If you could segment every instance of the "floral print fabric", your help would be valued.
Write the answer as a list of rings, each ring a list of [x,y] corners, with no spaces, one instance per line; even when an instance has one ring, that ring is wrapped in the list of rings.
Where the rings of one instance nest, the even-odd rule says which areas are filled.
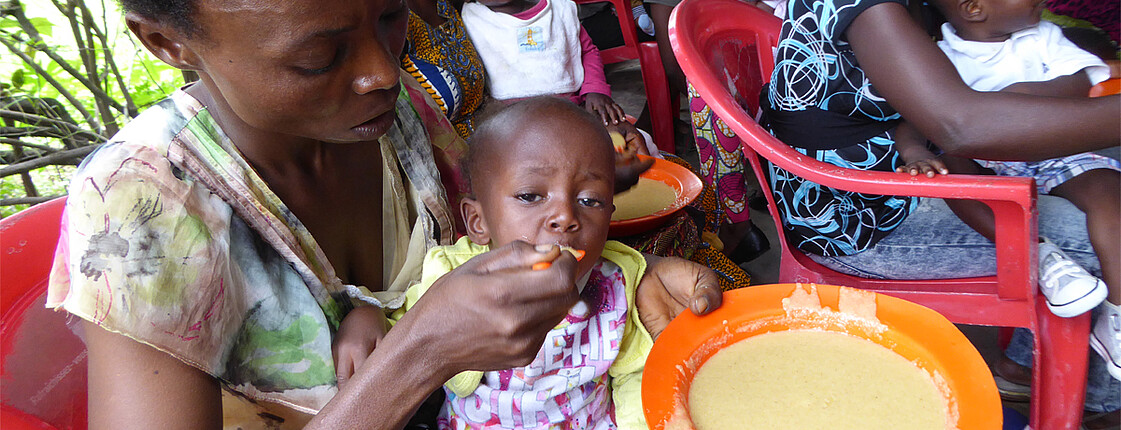
[[[480,111],[487,95],[485,69],[476,49],[469,38],[460,13],[446,0],[436,0],[437,14],[447,21],[437,27],[430,26],[414,12],[409,12],[408,31],[408,45],[402,60],[402,68],[416,79],[451,121],[462,138],[469,138],[474,129],[476,113]]]
[[[717,207],[723,211],[720,218],[715,224],[707,227],[712,231],[717,231],[720,225],[747,221],[751,218],[747,205],[746,173],[747,165],[744,161],[740,140],[735,134],[708,106],[690,84],[688,91],[692,125],[699,158],[699,169],[706,183],[714,187],[717,198]]]

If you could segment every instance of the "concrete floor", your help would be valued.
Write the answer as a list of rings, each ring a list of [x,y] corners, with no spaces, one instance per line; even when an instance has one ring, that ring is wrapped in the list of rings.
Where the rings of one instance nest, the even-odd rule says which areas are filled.
[[[611,64],[605,67],[607,79],[612,88],[614,100],[631,116],[638,117],[645,103],[645,93],[637,60]],[[752,275],[752,284],[760,285],[778,282],[779,256],[777,230],[769,213],[751,210],[751,220],[765,233],[772,244],[772,248],[756,259],[740,266]],[[992,327],[959,325],[959,329],[971,340],[990,367],[1000,357],[1000,351],[997,345],[998,328]],[[694,165],[697,165],[697,155],[691,136],[678,136],[677,146],[678,154]],[[1005,402],[1005,405],[1025,415],[1028,413],[1028,403]],[[683,98],[681,105],[680,120],[689,121],[689,114],[687,104]],[[752,181],[747,187],[758,189],[757,185]],[[747,176],[754,178],[753,173]]]

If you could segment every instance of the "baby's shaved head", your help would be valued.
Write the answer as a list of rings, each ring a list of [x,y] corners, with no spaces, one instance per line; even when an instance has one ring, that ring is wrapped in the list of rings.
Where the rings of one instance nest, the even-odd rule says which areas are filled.
[[[509,145],[516,144],[526,146],[555,146],[572,147],[572,156],[590,159],[613,160],[614,156],[610,137],[600,120],[570,101],[550,96],[543,96],[527,99],[507,106],[477,127],[469,141],[469,148],[462,167],[474,194],[478,188],[479,182],[488,175],[482,174],[484,169],[501,167],[501,155],[508,153]],[[560,133],[541,133],[553,127],[558,127],[571,131],[574,127],[592,129],[599,138],[596,144],[578,147],[568,140],[559,139],[520,139],[543,134],[556,136]]]

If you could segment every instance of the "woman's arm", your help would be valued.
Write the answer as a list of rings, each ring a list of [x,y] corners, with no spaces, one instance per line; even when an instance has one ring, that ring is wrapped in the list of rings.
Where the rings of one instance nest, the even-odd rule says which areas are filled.
[[[562,320],[579,296],[574,285],[575,258],[553,245],[539,249],[519,241],[473,258],[439,279],[387,334],[364,364],[307,428],[335,429],[340,428],[389,429],[401,427],[425,398],[451,377],[463,370],[493,370],[526,365],[535,357],[548,331]],[[553,261],[549,269],[533,271],[529,268],[539,261]]]
[[[441,278],[405,317],[390,331],[342,389],[308,425],[307,429],[328,428],[398,429],[404,425],[427,396],[456,373],[465,370],[491,370],[525,365],[534,358],[548,331],[560,321],[579,297],[574,284],[575,258],[555,247],[539,250],[523,242],[517,242],[470,261]],[[171,355],[85,321],[88,358],[90,429],[146,428],[159,429],[213,429],[222,428],[221,390],[217,379]],[[538,261],[554,261],[549,269],[533,271],[529,268]]]
[[[884,98],[917,128],[948,154],[968,157],[1011,160],[1038,160],[1107,148],[1121,143],[1121,98],[1115,96],[1092,99],[1049,98],[1011,93],[978,93],[964,84],[949,61],[929,38],[910,18],[904,6],[896,3],[883,3],[869,8],[858,16],[848,28],[846,35],[861,66],[874,86]]]
[[[424,296],[386,336],[349,381],[306,427],[310,429],[326,428],[400,429],[425,398],[453,375],[464,370],[491,370],[525,365],[534,358],[548,331],[558,323],[579,297],[573,283],[576,259],[554,247],[540,250],[520,241],[471,260],[437,281]],[[140,428],[183,429],[214,429],[222,426],[221,392],[216,379],[168,354],[86,322],[89,363],[90,423],[92,429]],[[640,311],[645,296],[650,304],[644,312],[659,322],[644,322],[654,335],[678,312],[689,306],[698,314],[718,308],[721,299],[712,274],[695,264],[678,259],[655,259],[650,264],[651,282],[644,281],[639,289]],[[533,263],[552,260],[553,264],[546,270],[530,271]]]
[[[1092,85],[1086,72],[1083,70],[1073,74],[1057,77],[1048,81],[1026,82],[1020,82],[1004,88],[1000,91],[1044,96],[1063,97],[1087,97],[1090,89]]]
[[[447,379],[440,370],[441,364],[420,340],[429,337],[410,331],[411,327],[399,325],[387,333],[378,346],[340,391],[305,428],[310,429],[331,429],[352,428],[375,429],[401,429],[426,397],[441,386]]]
[[[110,332],[93,323],[83,321],[88,351],[88,399],[90,429],[217,429],[222,427],[221,391],[216,379],[164,352],[119,334]]]

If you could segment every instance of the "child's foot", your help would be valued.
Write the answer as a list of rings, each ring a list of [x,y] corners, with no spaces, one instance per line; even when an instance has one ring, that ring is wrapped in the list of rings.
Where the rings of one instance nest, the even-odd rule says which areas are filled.
[[[1083,314],[1102,303],[1108,294],[1106,284],[1088,272],[1063,253],[1058,247],[1045,238],[1039,245],[1040,288],[1047,300],[1048,307],[1055,315],[1068,318]]]
[[[647,13],[643,5],[637,5],[632,8],[632,14],[639,29],[650,36],[654,36],[655,32],[654,25],[651,18]]]
[[[1106,361],[1107,369],[1113,378],[1121,380],[1121,307],[1105,301],[1102,307],[1102,312],[1097,318],[1090,336],[1090,346]]]

